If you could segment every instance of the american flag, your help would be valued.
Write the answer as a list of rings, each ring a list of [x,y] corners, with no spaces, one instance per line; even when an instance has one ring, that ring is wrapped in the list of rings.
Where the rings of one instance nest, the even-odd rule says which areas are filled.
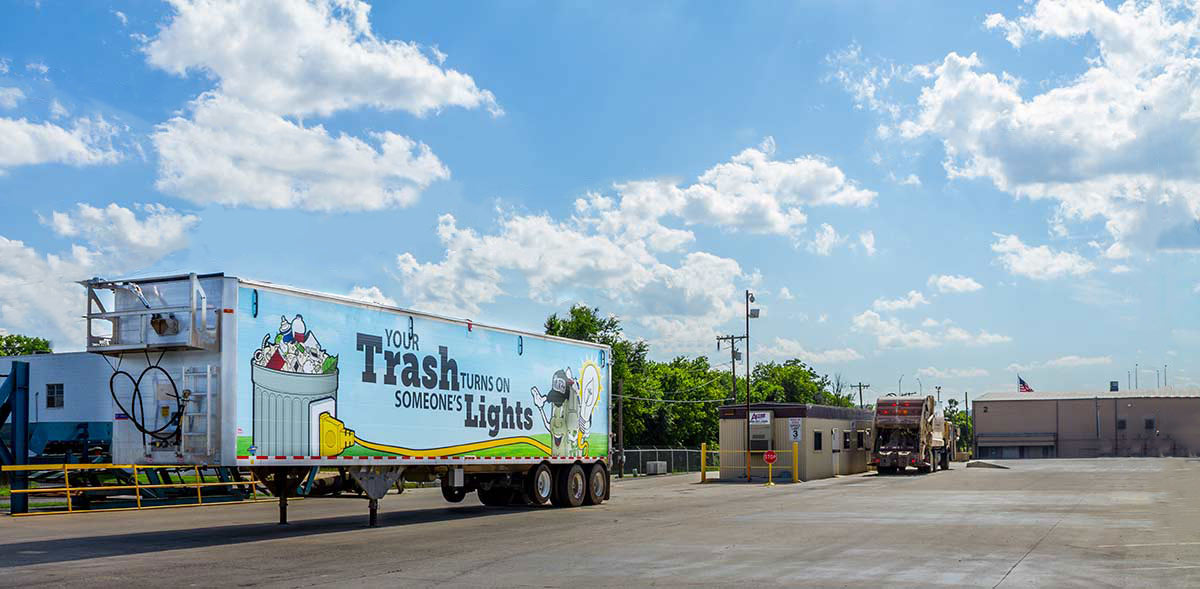
[[[1018,375],[1018,391],[1022,393],[1033,392],[1035,391]]]

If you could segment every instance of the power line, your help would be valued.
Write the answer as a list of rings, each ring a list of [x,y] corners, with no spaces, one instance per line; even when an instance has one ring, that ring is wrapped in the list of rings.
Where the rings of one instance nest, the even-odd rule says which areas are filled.
[[[713,403],[722,403],[730,401],[732,399],[719,399],[697,400],[677,400],[639,397],[624,395],[622,396],[615,396],[615,397],[624,399],[649,401],[672,404],[690,404]]]

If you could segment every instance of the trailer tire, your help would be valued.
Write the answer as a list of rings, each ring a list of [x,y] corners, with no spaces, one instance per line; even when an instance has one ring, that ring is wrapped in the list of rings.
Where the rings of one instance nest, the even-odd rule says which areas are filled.
[[[531,468],[526,475],[524,487],[525,496],[533,506],[541,506],[551,501],[554,494],[555,480],[554,473],[548,464],[542,463]]]
[[[448,478],[442,478],[441,489],[443,497],[447,502],[454,503],[459,503],[464,500],[466,493],[466,487],[454,487],[449,484]]]
[[[585,505],[599,505],[604,501],[608,491],[609,479],[609,475],[603,463],[597,462],[591,465],[588,470],[587,485],[587,492],[584,501]]]
[[[587,479],[582,467],[578,464],[559,467],[559,472],[557,489],[558,501],[555,505],[561,507],[578,507],[582,505],[587,494]]]
[[[514,494],[513,489],[507,486],[497,485],[495,484],[486,489],[481,486],[476,493],[482,505],[495,507],[500,506],[507,506],[512,503]]]

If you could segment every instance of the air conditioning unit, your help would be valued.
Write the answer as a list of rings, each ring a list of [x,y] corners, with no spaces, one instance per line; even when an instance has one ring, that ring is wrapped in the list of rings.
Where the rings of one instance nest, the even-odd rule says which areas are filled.
[[[662,475],[667,474],[667,461],[646,461],[646,475]]]

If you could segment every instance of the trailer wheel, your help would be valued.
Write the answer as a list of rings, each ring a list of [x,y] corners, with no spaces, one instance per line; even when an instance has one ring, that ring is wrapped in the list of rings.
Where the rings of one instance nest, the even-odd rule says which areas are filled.
[[[554,505],[562,507],[577,507],[583,504],[587,491],[587,479],[581,466],[577,464],[560,467],[558,480],[557,491],[558,501]]]
[[[441,491],[445,500],[452,503],[458,503],[463,501],[465,497],[466,491],[465,487],[454,487],[449,484],[448,477],[443,477],[441,484]]]
[[[544,505],[549,502],[554,494],[554,474],[546,463],[541,463],[531,468],[525,477],[525,495],[532,504],[536,506]]]
[[[512,501],[514,493],[511,487],[494,484],[487,489],[480,487],[477,492],[478,497],[481,503],[486,506],[508,506]]]
[[[598,505],[603,502],[608,491],[609,480],[609,476],[604,464],[600,462],[596,462],[589,467],[588,472],[588,479],[587,492],[583,503],[589,505]]]

